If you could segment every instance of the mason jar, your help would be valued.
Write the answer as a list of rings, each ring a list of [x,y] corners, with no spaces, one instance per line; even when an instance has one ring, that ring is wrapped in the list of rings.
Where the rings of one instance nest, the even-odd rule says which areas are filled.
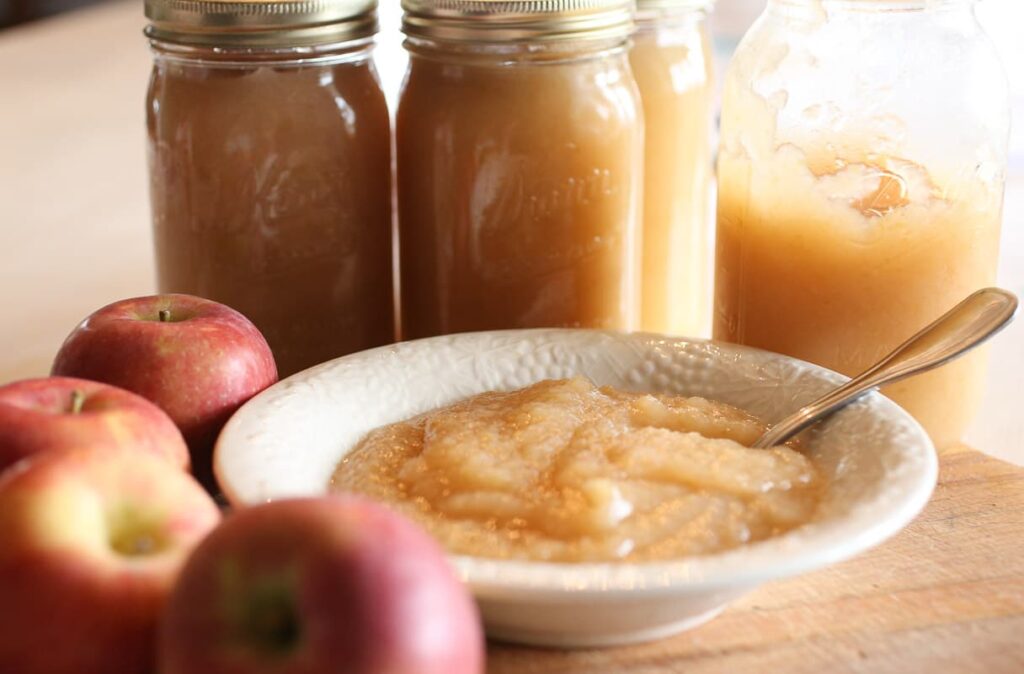
[[[725,82],[719,167],[714,337],[796,356],[853,376],[975,290],[994,283],[1007,161],[1009,105],[1005,75],[993,47],[975,19],[973,0],[772,0],[740,45]],[[979,353],[883,390],[921,422],[939,448],[959,440],[979,403],[986,357]]]
[[[711,322],[711,223],[709,210],[712,170],[712,108],[715,94],[707,16],[713,3],[709,0],[638,0],[635,32],[630,58],[643,106],[645,138],[642,283],[641,328],[647,331],[695,336],[708,336]]]
[[[282,377],[342,354],[388,343],[395,340],[391,227],[391,142],[389,116],[371,54],[377,25],[375,0],[282,0],[244,2],[147,0],[148,35],[154,59],[147,101],[148,146],[153,226],[159,291],[195,294],[224,303],[247,315],[267,337]]]
[[[405,45],[411,57],[398,108],[396,126],[402,326],[406,338],[476,330],[557,326],[634,329],[639,317],[639,223],[643,142],[641,109],[626,50],[633,26],[630,0],[574,0],[482,2],[475,0],[403,0]]]

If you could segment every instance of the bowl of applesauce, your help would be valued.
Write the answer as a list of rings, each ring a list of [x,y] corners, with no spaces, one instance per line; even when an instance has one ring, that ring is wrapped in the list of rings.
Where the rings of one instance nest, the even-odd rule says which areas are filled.
[[[937,475],[936,454],[926,434],[906,412],[880,394],[869,395],[785,445],[762,450],[748,447],[765,428],[845,380],[834,372],[781,355],[712,341],[585,330],[541,329],[461,334],[407,342],[342,357],[292,376],[254,398],[231,419],[218,441],[214,459],[220,484],[232,504],[245,505],[294,496],[357,493],[388,505],[422,526],[444,546],[457,573],[473,590],[490,637],[531,644],[573,647],[607,646],[653,639],[694,627],[717,615],[729,602],[768,580],[788,577],[851,557],[893,535],[914,518],[930,497]]]

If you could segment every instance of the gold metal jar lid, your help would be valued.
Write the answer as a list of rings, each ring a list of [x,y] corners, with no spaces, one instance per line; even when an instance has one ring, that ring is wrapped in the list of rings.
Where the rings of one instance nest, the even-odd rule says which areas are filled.
[[[151,22],[145,34],[153,39],[186,45],[284,48],[329,44],[371,37],[377,32],[377,0],[145,0],[145,15]]]
[[[402,0],[403,15],[403,30],[408,36],[447,41],[470,42],[534,42],[538,41],[611,39],[628,37],[633,30],[633,0]]]

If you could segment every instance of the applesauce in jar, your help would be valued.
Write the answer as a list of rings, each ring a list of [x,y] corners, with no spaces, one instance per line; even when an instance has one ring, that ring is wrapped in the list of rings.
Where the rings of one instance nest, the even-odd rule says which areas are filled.
[[[295,1],[174,3],[167,0],[147,0],[154,64],[147,101],[151,201],[159,291],[195,294],[222,302],[248,316],[268,339],[282,377],[339,355],[391,342],[395,338],[392,275],[390,121],[372,58],[372,40],[377,26],[374,0],[328,0],[313,4]]]
[[[734,58],[725,86],[719,171],[714,337],[802,358],[852,376],[859,373],[971,293],[994,282],[997,264],[1008,130],[1007,90],[998,59],[974,18],[971,0],[870,2],[865,0],[772,0]],[[979,352],[882,390],[919,420],[940,449],[960,439],[980,402],[985,372],[985,352]]]
[[[712,172],[711,147],[712,106],[714,94],[710,41],[706,19],[712,0],[638,0],[637,25],[629,57],[643,104],[645,137],[641,327],[647,331],[706,337],[711,331],[711,228],[709,205]]]
[[[495,558],[569,562],[664,560],[719,551],[783,533],[812,519],[824,481],[810,460],[789,446],[753,450],[747,447],[766,427],[747,413],[720,402],[677,396],[623,392],[578,379],[544,381],[518,391],[485,393],[370,433],[340,462],[331,482],[331,490],[361,493],[389,505],[419,523],[452,553]]]
[[[407,338],[485,329],[563,326],[633,329],[639,317],[639,217],[642,162],[642,118],[625,47],[632,28],[630,4],[621,0],[475,2],[471,0],[404,0],[404,28],[410,62],[397,113],[396,129],[403,336]]]

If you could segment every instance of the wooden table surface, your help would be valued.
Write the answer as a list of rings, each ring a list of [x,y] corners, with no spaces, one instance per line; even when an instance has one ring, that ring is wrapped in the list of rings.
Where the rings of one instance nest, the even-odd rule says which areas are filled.
[[[798,672],[1024,672],[1024,481],[1018,468],[966,450],[943,456],[942,483],[925,513],[896,539],[857,559],[814,574],[763,588],[707,625],[683,636],[636,648],[572,653],[493,647],[489,672],[632,673],[775,671]],[[141,31],[143,24],[141,2],[117,2],[0,34],[0,382],[46,373],[60,341],[81,318],[106,302],[154,291],[145,168],[143,101],[150,60]],[[1019,392],[1024,373],[1024,320],[996,340],[985,410],[966,440],[987,453],[1024,465],[1024,421]],[[1008,186],[1000,283],[1024,296],[1024,173],[1017,169]],[[377,59],[392,100],[403,68],[393,13],[384,12],[385,35]]]

